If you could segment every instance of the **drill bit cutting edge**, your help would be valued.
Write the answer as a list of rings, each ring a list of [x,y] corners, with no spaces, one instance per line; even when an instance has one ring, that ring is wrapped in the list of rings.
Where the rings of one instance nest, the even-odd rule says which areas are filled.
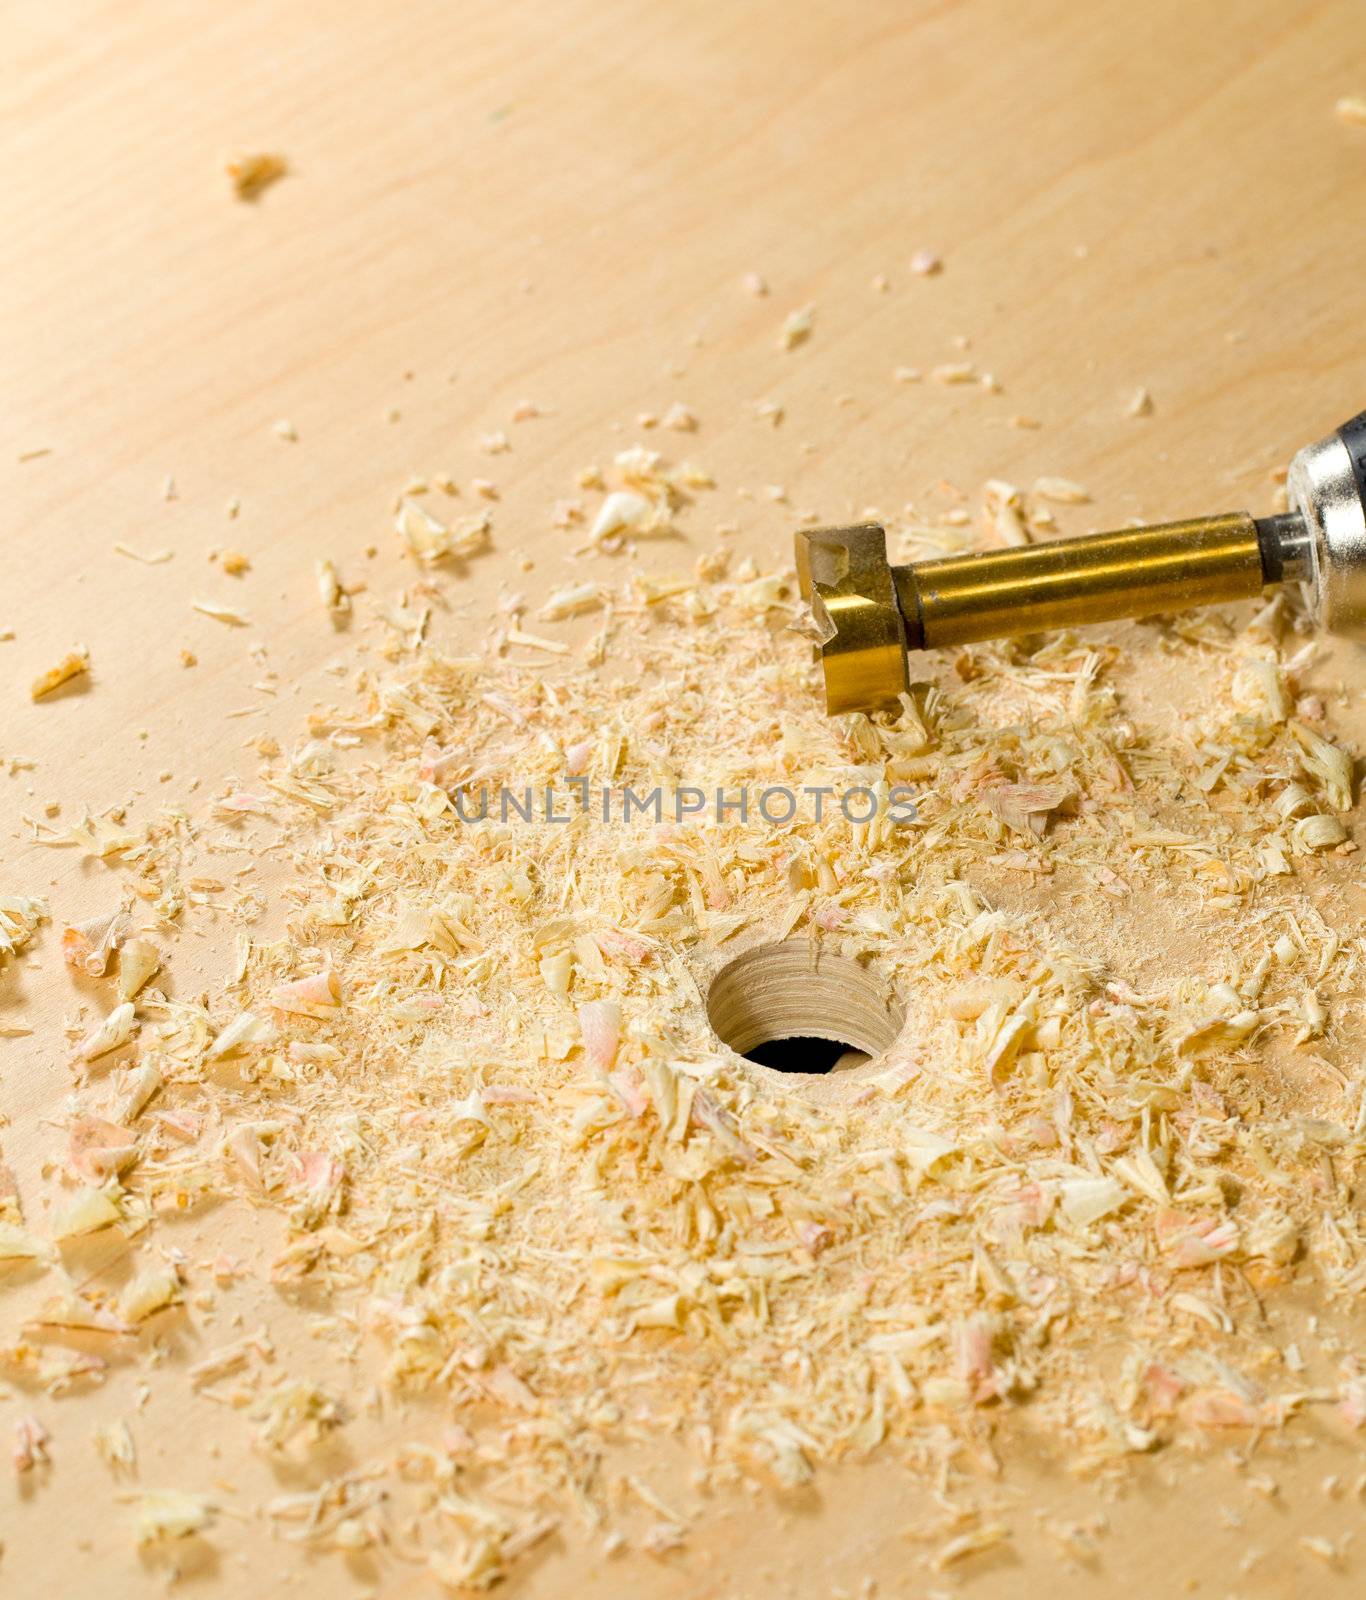
[[[1138,617],[1257,597],[1267,586],[1301,582],[1315,623],[1328,632],[1366,640],[1366,415],[1365,411],[1293,457],[1287,477],[1288,512],[1262,518],[1239,512],[896,566],[887,560],[885,529],[876,523],[798,532],[795,539],[798,581],[815,623],[830,715],[892,704],[909,685],[907,653],[1128,617]]]

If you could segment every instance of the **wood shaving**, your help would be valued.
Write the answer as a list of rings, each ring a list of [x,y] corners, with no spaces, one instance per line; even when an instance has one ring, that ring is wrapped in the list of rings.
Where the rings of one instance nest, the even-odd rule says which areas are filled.
[[[89,649],[82,644],[62,657],[60,661],[39,676],[31,685],[31,698],[35,701],[39,700],[65,684],[88,673],[90,665]]]
[[[590,581],[565,586],[552,592],[536,614],[546,621],[561,621],[584,613],[601,609],[604,603],[603,591],[599,584]]]
[[[142,1545],[187,1537],[208,1527],[214,1519],[215,1507],[208,1497],[179,1490],[146,1491],[138,1497],[135,1530],[137,1542]]]
[[[780,331],[779,343],[780,349],[791,350],[806,342],[811,336],[814,326],[815,307],[808,305],[792,312],[785,318]]]
[[[0,1220],[0,1261],[40,1261],[46,1259],[49,1253],[47,1245],[23,1227],[13,1222]]]
[[[127,1284],[118,1302],[118,1316],[127,1324],[134,1325],[179,1301],[181,1297],[181,1278],[174,1264],[150,1268],[140,1273]]]
[[[998,1546],[1009,1538],[1009,1529],[1004,1523],[995,1522],[983,1524],[949,1540],[936,1551],[930,1562],[931,1569],[941,1572],[964,1561],[971,1556]]]
[[[115,552],[145,565],[157,565],[166,563],[173,559],[175,551],[166,548],[150,552],[141,552],[121,541],[117,541],[113,547]]]
[[[641,493],[631,490],[618,490],[608,495],[604,500],[592,525],[590,536],[595,543],[612,535],[628,531],[640,531],[652,526],[656,516],[656,509],[651,500]]]
[[[1085,488],[1069,479],[1055,476],[1037,478],[1033,486],[1033,493],[1041,498],[1061,504],[1085,504],[1091,499]]]
[[[82,1041],[78,1049],[79,1058],[88,1062],[120,1048],[132,1038],[137,1026],[133,1002],[122,1002],[111,1011]]]
[[[229,626],[242,627],[250,625],[250,619],[237,609],[220,603],[206,600],[192,600],[190,609]]]
[[[95,1430],[93,1441],[97,1452],[112,1472],[119,1476],[132,1475],[136,1468],[137,1456],[134,1439],[127,1422],[120,1421],[103,1426]]]
[[[118,1189],[116,1184],[106,1188],[86,1190],[57,1214],[52,1223],[53,1239],[60,1241],[99,1231],[121,1221],[123,1214],[117,1199]]]
[[[47,905],[41,898],[15,895],[0,895],[0,961],[21,951],[32,937],[39,924],[47,918]]]
[[[569,646],[563,642],[549,639],[530,633],[520,628],[509,628],[504,637],[507,645],[517,645],[556,655],[567,655],[571,652]]]
[[[663,426],[672,430],[682,432],[695,432],[698,426],[698,421],[694,412],[680,402],[674,402],[669,406],[662,419]]]
[[[49,1432],[39,1419],[31,1415],[24,1415],[17,1420],[14,1427],[15,1441],[12,1456],[15,1471],[21,1475],[51,1462],[47,1447],[52,1442]]]
[[[291,1446],[316,1444],[324,1434],[341,1425],[344,1419],[344,1408],[338,1399],[312,1383],[293,1379],[282,1379],[276,1383],[264,1398],[254,1417],[258,1423],[257,1440],[261,1448],[273,1453],[285,1453]]]
[[[400,502],[396,520],[397,530],[413,556],[424,566],[435,566],[447,561],[464,561],[488,547],[491,523],[487,513],[453,526],[442,523],[414,498],[405,496]]]
[[[228,162],[226,170],[232,181],[236,198],[246,201],[254,201],[269,187],[288,173],[288,163],[280,154],[262,152],[243,155]]]
[[[64,929],[62,940],[62,952],[67,965],[92,977],[103,977],[126,934],[128,920],[121,911],[115,911]]]
[[[122,1000],[131,1002],[161,966],[161,952],[151,941],[141,937],[134,937],[125,941],[119,949],[118,991]]]
[[[325,608],[335,617],[347,615],[351,608],[351,598],[343,586],[335,564],[329,559],[321,559],[314,564],[319,595]]]

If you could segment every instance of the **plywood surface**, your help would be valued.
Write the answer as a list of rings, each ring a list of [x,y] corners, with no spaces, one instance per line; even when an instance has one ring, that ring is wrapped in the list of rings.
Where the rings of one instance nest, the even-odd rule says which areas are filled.
[[[438,636],[477,647],[500,596],[542,593],[576,569],[551,512],[582,470],[640,437],[637,417],[684,401],[701,421],[686,447],[720,485],[679,520],[684,543],[643,547],[631,560],[660,572],[688,566],[724,522],[762,563],[785,560],[796,515],[809,508],[828,521],[932,501],[937,485],[1061,473],[1086,483],[1094,501],[1067,528],[1272,503],[1272,469],[1365,403],[1366,333],[1354,311],[1366,238],[1366,132],[1333,116],[1337,96],[1366,90],[1366,50],[1354,5],[1293,3],[770,3],[267,3],[210,5],[18,0],[4,11],[0,117],[5,200],[0,266],[0,630],[0,890],[45,893],[63,920],[97,905],[104,867],[35,844],[33,823],[211,793],[254,766],[251,742],[269,733],[287,744],[352,659],[317,598],[313,563],[323,555],[377,596],[412,579],[391,529],[393,497],[414,474],[495,481],[493,551],[442,583]],[[428,1581],[399,1565],[310,1559],[250,1521],[187,1556],[141,1558],[89,1430],[130,1407],[144,1374],[131,1364],[92,1399],[40,1401],[56,1443],[50,1472],[0,1483],[0,1591],[17,1595],[146,1592],[180,1564],[187,1593],[424,1592]],[[1336,1592],[1340,1581],[1296,1543],[1305,1532],[1337,1538],[1360,1509],[1321,1492],[1324,1475],[1360,1471],[1349,1450],[1324,1447],[1275,1507],[1253,1503],[1216,1447],[1195,1475],[1155,1472],[1115,1504],[1045,1463],[1019,1467],[1021,1495],[1063,1515],[1109,1519],[1102,1567],[1046,1567],[1061,1593],[1090,1594],[1122,1580],[1152,1594]],[[913,1511],[905,1483],[871,1467],[833,1475],[817,1495],[726,1508],[682,1557],[613,1566],[573,1548],[546,1551],[523,1581],[528,1593],[808,1594],[933,1588],[901,1532]],[[34,958],[0,974],[0,1021],[35,1031],[0,1041],[0,1145],[23,1186],[36,1186],[71,1076],[55,1044],[78,1005],[47,928]],[[168,1412],[151,1386],[142,1477],[207,1473],[216,1414]],[[283,151],[292,173],[251,206],[233,199],[223,162],[251,148]],[[964,359],[960,340],[1002,390],[896,383],[893,370]],[[28,682],[79,641],[91,648],[90,679],[36,706]],[[306,1314],[261,1291],[237,1310],[284,1340],[317,1338]],[[1021,1595],[1038,1579],[1012,1558],[963,1577],[969,1593]],[[232,1453],[211,1465],[249,1500],[276,1487],[265,1463]],[[812,304],[815,331],[799,350],[779,349],[782,318]],[[247,1214],[228,1223],[238,1252],[269,1249],[268,1224]],[[195,598],[240,606],[250,625],[234,629],[190,609]],[[1267,1563],[1238,1572],[1248,1533],[1224,1505],[1257,1524]],[[1324,657],[1324,682],[1351,681],[1359,659],[1343,648]],[[203,927],[204,971],[231,945],[231,930]],[[249,554],[251,571],[233,579],[212,556],[227,547]],[[918,248],[942,255],[942,274],[910,272]],[[376,1447],[404,1426],[394,1417],[366,1424]],[[115,551],[115,543],[173,558],[150,566]],[[1138,386],[1151,390],[1152,415],[1128,415]],[[480,437],[501,429],[513,448],[490,455]],[[21,1403],[0,1391],[0,1427]]]

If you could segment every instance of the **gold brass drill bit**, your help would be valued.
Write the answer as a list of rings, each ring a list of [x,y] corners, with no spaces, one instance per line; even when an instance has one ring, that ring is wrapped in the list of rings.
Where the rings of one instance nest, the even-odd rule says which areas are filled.
[[[802,595],[810,606],[824,669],[827,705],[830,714],[888,706],[908,687],[908,652],[1253,598],[1271,584],[1302,582],[1317,624],[1329,632],[1366,639],[1366,412],[1295,456],[1287,478],[1290,512],[1261,519],[1239,512],[897,566],[887,562],[885,530],[878,523],[798,532],[796,558]]]

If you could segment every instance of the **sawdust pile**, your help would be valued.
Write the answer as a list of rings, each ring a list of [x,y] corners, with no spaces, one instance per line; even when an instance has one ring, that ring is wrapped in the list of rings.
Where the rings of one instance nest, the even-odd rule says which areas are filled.
[[[163,929],[204,877],[238,921],[235,968],[202,1004],[160,990],[160,953],[125,909],[65,936],[68,959],[110,977],[110,1012],[77,1047],[88,1076],[72,1120],[68,1186],[25,1221],[11,1197],[0,1245],[62,1277],[57,1241],[108,1226],[137,1237],[141,1270],[117,1295],[66,1282],[5,1356],[13,1370],[65,1385],[100,1365],[47,1342],[73,1327],[132,1342],[210,1280],[161,1244],[161,1219],[233,1195],[287,1219],[272,1280],[329,1312],[356,1357],[354,1394],[261,1366],[246,1338],[204,1358],[195,1383],[246,1382],[253,1406],[224,1418],[273,1450],[340,1429],[370,1391],[440,1398],[449,1420],[440,1449],[425,1444],[268,1508],[317,1544],[354,1551],[394,1540],[381,1488],[416,1474],[437,1492],[402,1535],[449,1585],[489,1583],[561,1519],[617,1536],[600,1466],[614,1440],[671,1434],[692,1454],[700,1485],[806,1482],[819,1464],[882,1449],[937,1471],[984,1414],[1013,1410],[1099,1469],[1195,1429],[1277,1427],[1310,1403],[1366,1420],[1366,1370],[1359,1353],[1268,1349],[1257,1305],[1295,1277],[1345,1301],[1366,1289],[1366,1241],[1352,1194],[1366,1141],[1363,1079],[1334,1067],[1327,1040],[1360,1015],[1363,939],[1320,893],[1324,852],[1347,852],[1353,773],[1315,698],[1297,691],[1294,623],[1277,600],[1238,634],[1214,618],[1163,627],[1174,676],[1202,682],[1199,708],[1152,723],[1125,702],[1125,653],[1065,636],[964,652],[890,715],[826,720],[789,579],[713,562],[693,580],[586,587],[554,614],[600,613],[585,659],[542,668],[429,650],[417,602],[387,611],[387,661],[193,826],[182,812],[89,845],[127,865]],[[709,953],[793,934],[876,967],[909,1016],[899,1042],[853,1092],[818,1100],[719,1047],[697,986]],[[774,827],[758,816],[602,823],[600,791],[911,785],[916,819],[851,825],[836,807]],[[594,803],[567,821],[468,821],[481,788],[568,792],[586,779]],[[139,1535],[151,1539],[204,1526],[210,1501],[187,1493],[143,1497]],[[1193,934],[1180,957],[1134,986],[1147,909]],[[645,1541],[663,1549],[684,1538],[691,1513],[657,1500]],[[243,858],[274,864],[270,897],[222,890]],[[5,902],[0,927],[11,944],[31,934],[36,905]]]

